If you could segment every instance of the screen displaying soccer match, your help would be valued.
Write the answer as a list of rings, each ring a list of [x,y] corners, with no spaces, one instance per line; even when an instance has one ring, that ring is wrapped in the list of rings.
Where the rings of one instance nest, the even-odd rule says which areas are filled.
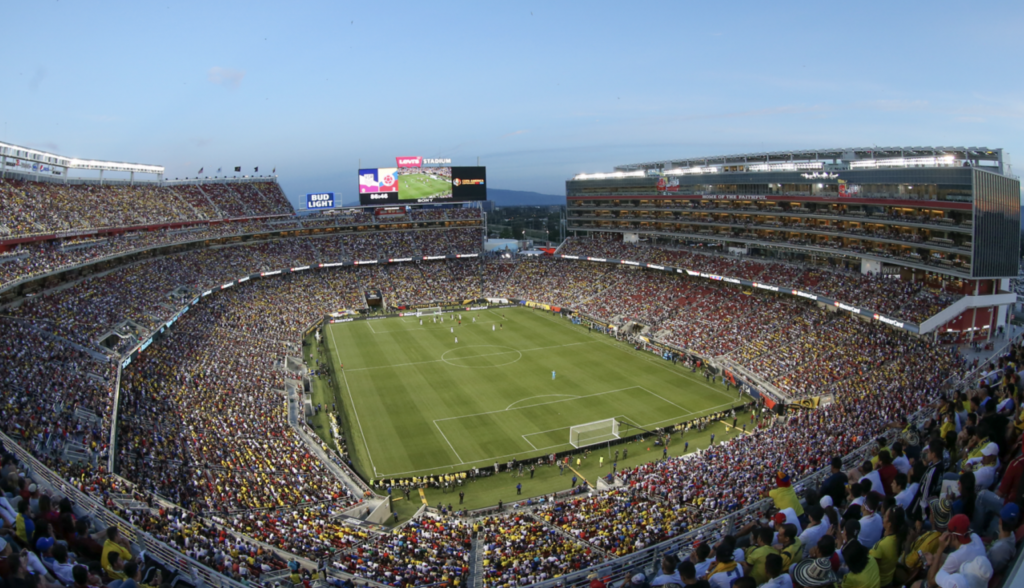
[[[359,170],[359,192],[361,205],[385,204],[404,204],[442,202],[456,202],[486,200],[486,175],[484,167],[425,167],[405,165],[397,168],[375,168]],[[400,165],[408,159],[399,157]]]

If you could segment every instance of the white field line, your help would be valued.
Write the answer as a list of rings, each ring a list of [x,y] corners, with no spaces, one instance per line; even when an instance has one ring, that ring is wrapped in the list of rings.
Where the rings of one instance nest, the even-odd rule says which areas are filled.
[[[663,397],[641,386],[638,386],[647,392],[652,395],[662,400],[667,403],[672,405],[681,410],[685,411],[688,415],[692,415],[693,412],[675,403],[670,401]]]
[[[439,419],[435,419],[435,422],[439,421],[454,420],[472,417],[512,411],[521,410],[580,399],[589,398],[615,393],[636,388],[642,388],[639,386],[632,386],[630,387],[607,391],[598,393],[542,403],[531,405],[524,407],[497,410],[471,414],[452,417],[448,417]]]
[[[516,404],[523,401],[528,400],[535,398],[550,397],[563,397],[580,398],[580,396],[571,395],[565,394],[550,394],[548,395],[542,395],[531,397],[524,398],[516,401],[511,404],[505,409],[506,411],[512,408]],[[532,406],[537,406],[535,405],[529,405]]]
[[[438,429],[442,436],[448,444],[451,449],[461,464],[465,463],[461,458],[439,426],[436,421],[434,421],[435,427]]]
[[[568,426],[560,427],[557,428],[543,431],[540,431],[523,435],[524,437],[547,433],[562,430],[570,429],[573,425]],[[618,415],[609,418],[613,418],[617,419],[622,418],[627,418],[626,415]]]

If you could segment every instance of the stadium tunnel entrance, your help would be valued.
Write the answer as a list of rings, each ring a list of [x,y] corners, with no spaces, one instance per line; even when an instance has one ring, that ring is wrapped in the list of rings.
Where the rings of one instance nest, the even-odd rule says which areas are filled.
[[[378,289],[365,289],[364,296],[368,307],[375,310],[383,307],[383,297],[381,291]]]

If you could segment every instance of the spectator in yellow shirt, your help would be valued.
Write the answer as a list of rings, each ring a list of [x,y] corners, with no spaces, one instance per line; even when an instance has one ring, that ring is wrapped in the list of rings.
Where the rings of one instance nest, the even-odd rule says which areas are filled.
[[[787,508],[792,508],[795,512],[797,516],[801,516],[804,512],[802,505],[794,490],[791,486],[791,482],[788,475],[779,472],[777,476],[777,487],[769,492],[769,496],[773,499],[775,507],[779,510]]]
[[[101,558],[101,563],[104,569],[112,579],[125,579],[119,569],[115,572],[120,575],[117,577],[111,575],[112,568],[109,562],[109,554],[113,552],[117,553],[122,565],[132,560],[132,554],[129,548],[129,542],[119,533],[119,529],[115,526],[110,526],[105,533],[107,537],[104,543]]]

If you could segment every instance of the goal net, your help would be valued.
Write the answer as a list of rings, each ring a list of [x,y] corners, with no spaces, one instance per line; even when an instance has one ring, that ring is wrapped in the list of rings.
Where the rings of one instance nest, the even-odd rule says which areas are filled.
[[[442,309],[439,307],[433,307],[431,308],[424,308],[417,312],[417,316],[426,316],[439,315],[442,313]]]
[[[612,418],[570,427],[570,444],[577,448],[613,440],[619,439],[619,423],[616,419]]]

